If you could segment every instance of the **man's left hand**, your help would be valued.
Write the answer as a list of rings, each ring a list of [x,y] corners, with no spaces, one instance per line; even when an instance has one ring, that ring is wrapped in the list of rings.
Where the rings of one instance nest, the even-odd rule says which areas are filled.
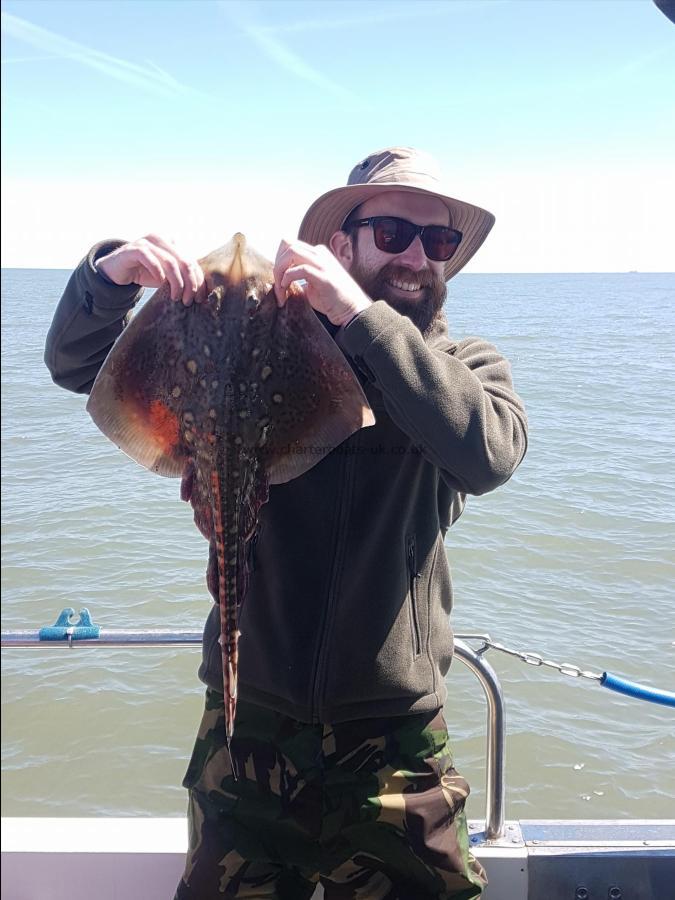
[[[287,299],[287,291],[292,282],[304,280],[303,292],[311,307],[327,316],[331,323],[338,326],[346,325],[359,313],[370,306],[372,302],[347,271],[325,245],[314,246],[298,240],[291,242],[281,240],[274,267],[274,289],[278,304],[283,307]]]

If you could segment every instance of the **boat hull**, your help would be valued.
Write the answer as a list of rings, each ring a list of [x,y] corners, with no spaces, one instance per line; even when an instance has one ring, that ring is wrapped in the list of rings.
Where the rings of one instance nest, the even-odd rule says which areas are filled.
[[[483,896],[485,900],[568,900],[576,896],[620,900],[664,900],[670,894],[675,877],[675,820],[615,821],[530,820],[506,823],[501,839],[485,841],[482,823],[470,822],[471,847],[488,872],[490,883]],[[14,900],[112,900],[167,900],[172,897],[183,870],[187,839],[187,824],[183,818],[8,818],[2,820],[3,843],[1,878],[3,899]],[[313,900],[324,896],[319,886]]]

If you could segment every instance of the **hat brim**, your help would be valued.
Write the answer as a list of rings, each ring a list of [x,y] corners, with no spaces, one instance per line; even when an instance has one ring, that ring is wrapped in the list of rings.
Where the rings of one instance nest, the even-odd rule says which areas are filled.
[[[450,210],[452,226],[464,235],[458,249],[451,259],[445,263],[445,281],[449,280],[463,268],[479,249],[495,222],[495,217],[489,212],[477,206],[458,200],[440,192],[396,183],[351,185],[331,190],[320,197],[310,206],[301,223],[298,238],[313,245],[327,244],[333,234],[340,230],[348,214],[355,208],[369,199],[386,191],[402,191],[420,193],[440,199]]]

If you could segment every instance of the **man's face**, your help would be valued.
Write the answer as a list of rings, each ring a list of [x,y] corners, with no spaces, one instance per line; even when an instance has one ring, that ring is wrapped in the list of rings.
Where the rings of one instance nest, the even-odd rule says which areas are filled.
[[[412,320],[423,334],[427,333],[438,316],[445,300],[447,292],[444,276],[444,263],[428,259],[418,234],[406,250],[396,255],[379,250],[375,245],[372,227],[359,227],[354,235],[352,247],[352,259],[344,264],[352,276],[372,299],[383,299],[399,312]],[[389,191],[367,201],[359,207],[356,217],[361,218],[382,215],[388,215],[406,219],[418,225],[449,225],[449,212],[444,203],[435,197],[403,191]]]

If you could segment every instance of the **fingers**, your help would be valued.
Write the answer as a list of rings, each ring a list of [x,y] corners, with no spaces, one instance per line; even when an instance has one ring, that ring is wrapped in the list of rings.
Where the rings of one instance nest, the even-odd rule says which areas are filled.
[[[171,299],[176,300],[183,297],[184,287],[183,276],[180,265],[177,259],[168,253],[163,253],[158,247],[155,252],[162,268],[165,278],[169,283]]]
[[[108,256],[98,261],[98,266],[106,275],[119,284],[127,284],[133,282],[148,287],[160,287],[164,280],[168,282],[172,300],[181,300],[186,305],[192,303],[204,282],[204,275],[198,263],[180,254],[174,245],[153,234],[124,245]]]
[[[145,241],[158,247],[164,250],[170,254],[176,254],[176,247],[173,240],[163,238],[159,235],[155,233],[150,233],[139,240]]]
[[[325,248],[321,246],[317,247],[301,241],[293,241],[281,240],[274,265],[274,289],[278,304],[282,306],[286,301],[286,292],[290,284],[294,281],[306,278],[308,274],[314,278],[321,277],[322,266],[321,261]],[[285,277],[290,270],[299,272],[293,277],[289,278]],[[309,266],[303,275],[301,270],[304,265]]]
[[[163,266],[155,253],[151,248],[143,246],[137,246],[130,245],[128,249],[128,261],[130,265],[135,265],[140,271],[139,273],[140,277],[136,279],[137,283],[146,286],[155,287],[160,285],[166,278]],[[120,252],[120,259],[122,255]]]
[[[370,306],[372,301],[352,276],[348,270],[333,254],[329,248],[323,245],[314,246],[300,241],[281,241],[274,266],[274,288],[278,305],[283,306],[286,302],[289,288],[303,279],[306,283],[301,292],[313,309],[327,317],[331,323],[339,327]]]
[[[279,283],[280,291],[282,299],[278,301],[280,306],[284,305],[287,299],[287,293],[292,283],[303,280],[315,284],[320,281],[324,280],[322,271],[315,266],[307,264],[289,267],[283,275]]]
[[[286,297],[285,289],[281,285],[281,280],[285,271],[289,266],[291,261],[289,257],[290,243],[282,239],[278,249],[273,269],[274,281],[274,290],[277,302],[281,306],[285,303]]]
[[[204,284],[204,274],[197,261],[189,260],[174,255],[171,259],[177,270],[176,281],[176,291],[171,294],[172,299],[176,301],[181,300],[185,306],[189,305],[199,297],[201,298],[200,290]]]
[[[174,300],[189,306],[195,299],[199,302],[205,299],[206,291],[204,274],[198,262],[181,254],[174,244],[153,233],[135,241],[127,243],[97,260],[97,268],[110,280],[119,285],[124,285],[133,283],[146,287],[159,288],[165,281],[169,284],[170,296]]]
[[[197,265],[197,274],[199,285],[194,297],[194,302],[201,303],[207,299],[208,291],[208,285],[201,266]]]
[[[204,274],[197,261],[188,258],[179,253],[174,244],[155,234],[149,234],[138,243],[144,244],[144,248],[149,255],[154,257],[170,287],[171,298],[175,301],[181,300],[185,306],[189,305],[197,298],[204,283]]]

